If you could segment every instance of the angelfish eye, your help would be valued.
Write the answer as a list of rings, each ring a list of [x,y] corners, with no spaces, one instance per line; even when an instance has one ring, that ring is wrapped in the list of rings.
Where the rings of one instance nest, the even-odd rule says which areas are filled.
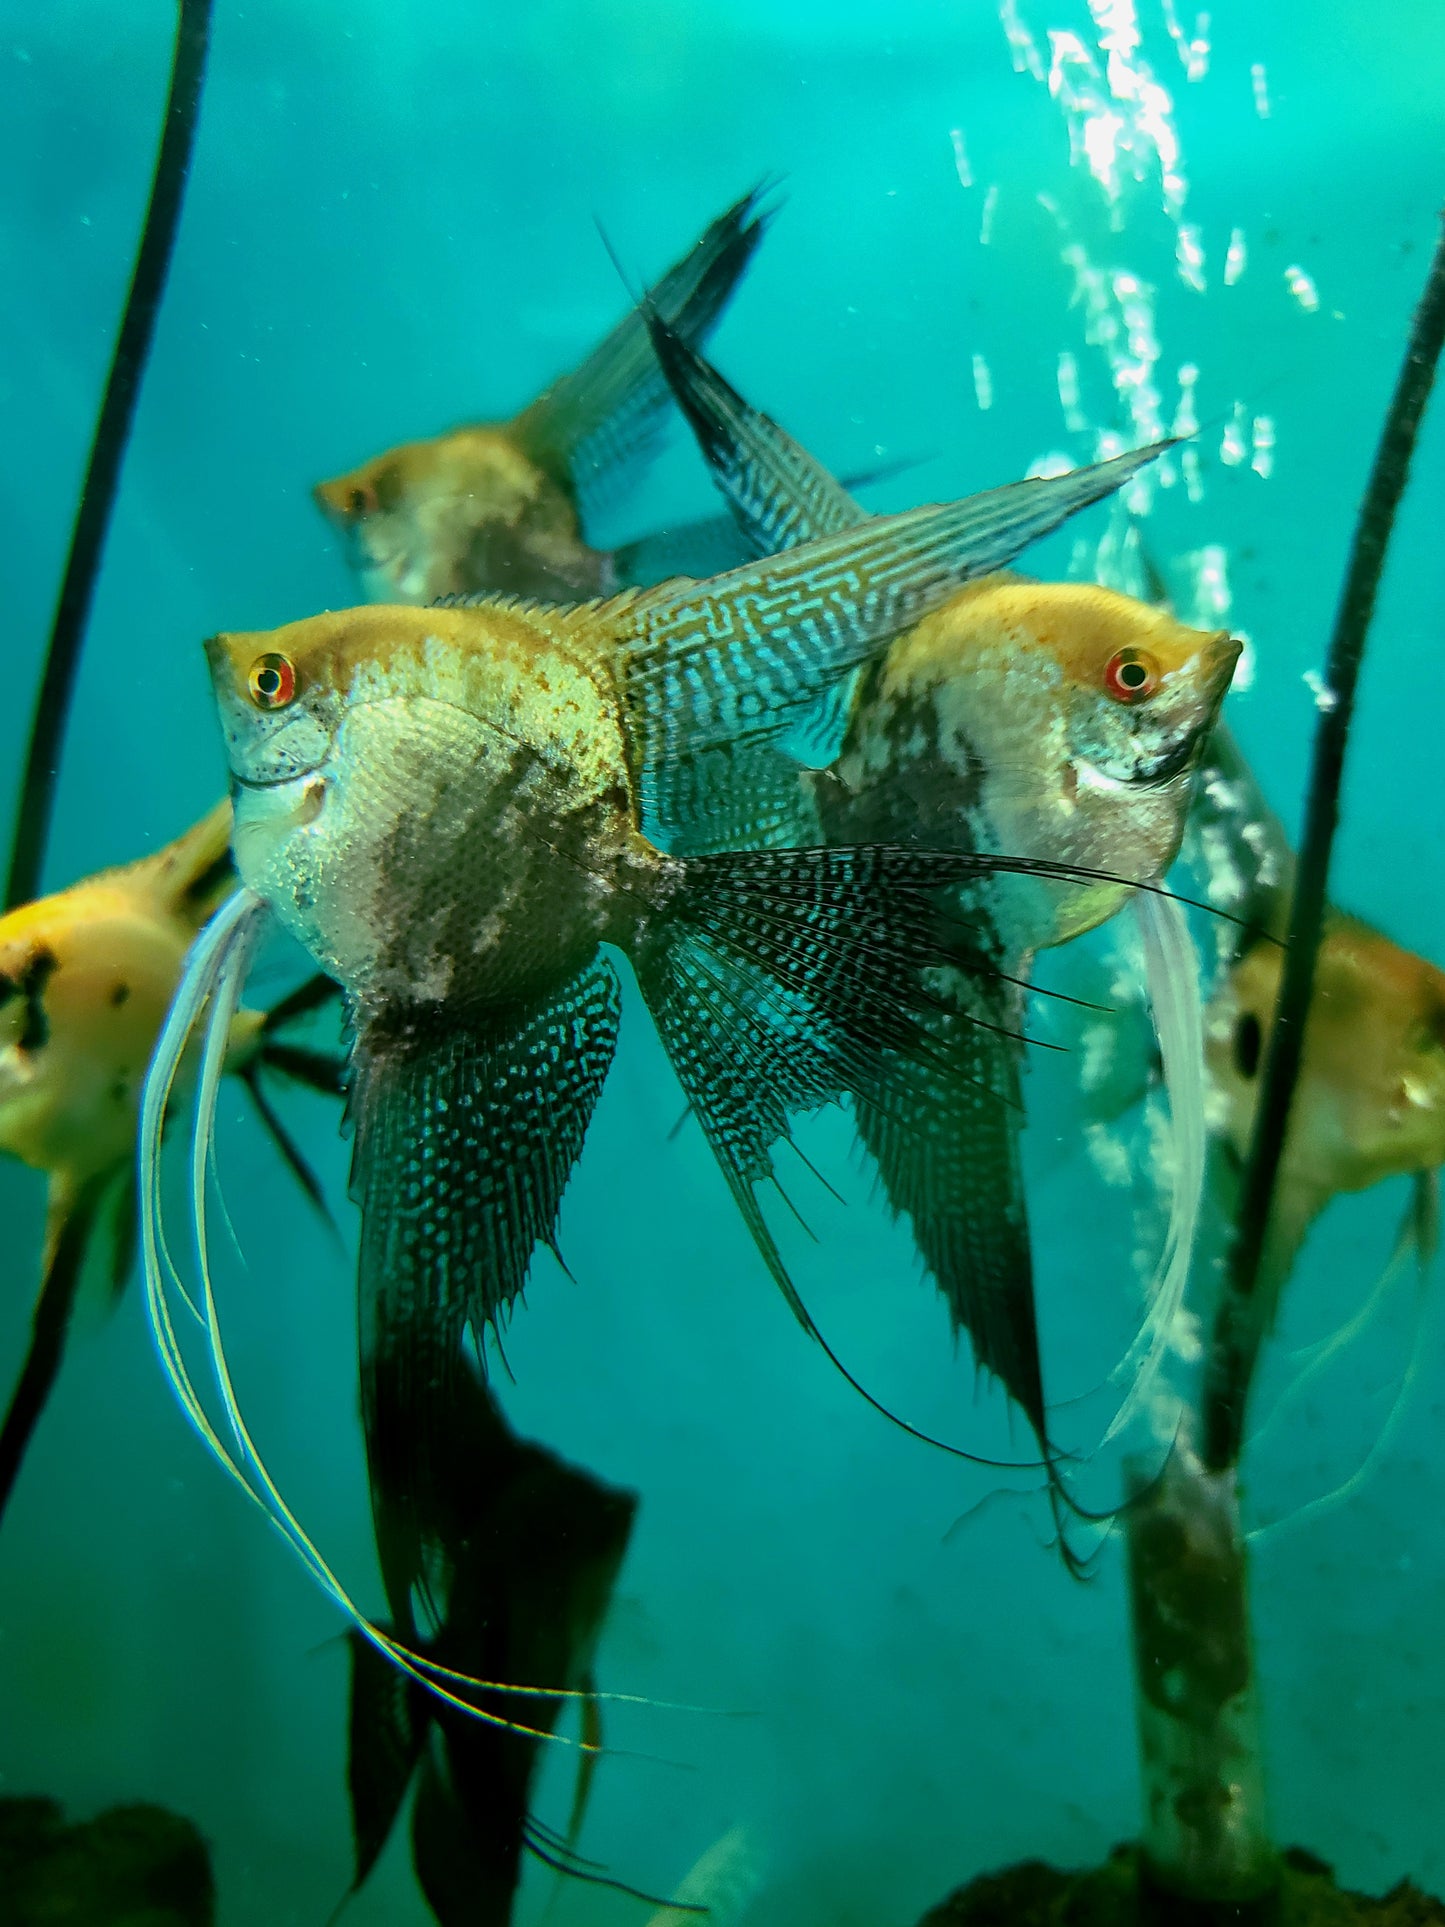
[[[347,503],[349,513],[357,518],[375,512],[378,505],[375,493],[371,488],[353,487],[348,494]]]
[[[260,709],[274,711],[285,707],[293,701],[296,693],[296,672],[289,658],[279,653],[266,653],[255,660],[248,673],[248,687],[252,702]]]
[[[1134,703],[1147,699],[1159,686],[1159,669],[1156,659],[1146,651],[1134,648],[1125,648],[1116,652],[1110,659],[1104,671],[1104,688],[1113,700],[1123,703]]]

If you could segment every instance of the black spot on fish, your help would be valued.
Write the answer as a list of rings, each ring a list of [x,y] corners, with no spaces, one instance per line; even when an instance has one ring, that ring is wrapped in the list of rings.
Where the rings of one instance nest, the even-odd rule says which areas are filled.
[[[45,948],[34,952],[21,975],[18,988],[26,1000],[23,1028],[17,1043],[20,1050],[34,1053],[49,1042],[50,1028],[44,1004],[45,987],[58,966],[56,957]]]
[[[1236,1023],[1234,1035],[1234,1061],[1239,1074],[1246,1079],[1253,1079],[1257,1072],[1261,1056],[1262,1036],[1259,1020],[1253,1012],[1245,1012]]]
[[[184,905],[194,905],[206,902],[221,888],[235,878],[234,864],[229,849],[189,881],[182,893],[181,900]]]
[[[122,983],[117,983],[112,989],[109,1001],[112,1007],[120,1008],[127,1002],[131,993],[129,985]]]

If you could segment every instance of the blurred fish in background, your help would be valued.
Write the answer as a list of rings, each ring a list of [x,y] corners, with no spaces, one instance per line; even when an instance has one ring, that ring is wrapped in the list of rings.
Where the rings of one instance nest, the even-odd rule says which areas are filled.
[[[388,450],[313,490],[318,507],[343,534],[369,597],[382,602],[429,603],[444,595],[487,592],[567,602],[602,596],[647,575],[693,573],[699,556],[710,574],[741,558],[713,523],[664,542],[652,539],[616,553],[591,546],[586,533],[591,516],[635,479],[656,451],[670,397],[635,307],[584,360],[508,421],[471,425]],[[650,292],[650,298],[687,340],[703,339],[719,321],[767,228],[760,187],[722,214]]]
[[[548,1686],[582,1696],[582,1741],[572,1813],[565,1831],[550,1830],[531,1810],[541,1735],[477,1722],[419,1687],[357,1633],[352,1632],[348,1774],[355,1852],[352,1893],[364,1884],[415,1781],[410,1823],[412,1857],[419,1884],[441,1927],[502,1927],[510,1920],[525,1851],[581,1882],[621,1885],[574,1851],[603,1734],[593,1678],[596,1646],[637,1507],[635,1498],[514,1434],[479,1375],[463,1364],[446,1388],[447,1407],[430,1421],[447,1446],[417,1535],[415,1495],[395,1489],[395,1465],[372,1458],[373,1510],[395,1637],[454,1676],[495,1679],[540,1690],[524,1700],[528,1725],[550,1733],[564,1703]]]
[[[236,884],[229,848],[231,806],[222,803],[182,836],[152,856],[99,874],[0,917],[0,1150],[46,1174],[49,1189],[41,1284],[33,1314],[31,1348],[0,1430],[0,1515],[8,1499],[59,1364],[81,1278],[92,1263],[114,1296],[122,1290],[136,1257],[135,1146],[143,1078],[193,938]],[[273,1074],[334,1096],[340,1094],[343,1060],[288,1037],[291,1027],[336,993],[325,980],[305,986],[268,1012],[237,1010],[227,1042],[226,1068],[245,1083],[261,1121],[313,1204],[322,1202],[315,1178],[276,1110],[263,1080]]]

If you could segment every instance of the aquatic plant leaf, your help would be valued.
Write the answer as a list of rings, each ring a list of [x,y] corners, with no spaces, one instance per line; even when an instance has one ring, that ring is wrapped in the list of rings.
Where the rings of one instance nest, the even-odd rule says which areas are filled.
[[[855,1107],[860,1137],[875,1161],[893,1213],[907,1219],[926,1267],[947,1303],[954,1329],[968,1332],[977,1363],[998,1378],[1027,1417],[1042,1445],[1046,1432],[1030,1246],[1018,1138],[1022,1120],[1017,1031],[1022,997],[1012,984],[948,972],[944,980],[949,1008],[920,1016],[933,1046],[928,1055],[889,1053]]]
[[[640,313],[634,309],[575,370],[563,376],[517,417],[512,427],[519,446],[575,491],[585,514],[597,507],[604,490],[622,486],[630,467],[647,456],[663,421],[669,394]],[[761,241],[769,216],[758,206],[765,189],[760,187],[742,198],[709,226],[691,250],[651,290],[648,299],[688,340],[703,338],[717,321]]]
[[[359,1279],[364,1418],[373,1477],[391,1501],[376,1513],[381,1556],[394,1618],[407,1622],[411,1582],[424,1565],[437,1483],[445,1474],[437,1418],[449,1408],[464,1328],[495,1324],[522,1289],[536,1243],[553,1241],[561,1198],[615,1050],[621,991],[610,965],[597,960],[541,1007],[499,1017],[488,1034],[463,1027],[442,1007],[405,1009],[367,1027],[357,1038],[351,1108],[357,1127],[351,1190],[362,1211]]]
[[[59,1373],[79,1286],[92,1245],[101,1229],[106,1204],[118,1181],[124,1187],[127,1174],[102,1173],[72,1194],[68,1187],[52,1191],[41,1280],[31,1318],[31,1334],[23,1366],[13,1388],[0,1431],[0,1518],[8,1505],[34,1433]],[[131,1211],[131,1247],[125,1252],[128,1265],[134,1238],[134,1215]],[[117,1258],[111,1257],[112,1279]]]
[[[417,1703],[418,1688],[367,1640],[353,1630],[346,1635],[351,1659],[348,1728],[348,1790],[353,1836],[352,1892],[363,1886],[390,1835],[425,1740],[426,1720],[423,1706]]]

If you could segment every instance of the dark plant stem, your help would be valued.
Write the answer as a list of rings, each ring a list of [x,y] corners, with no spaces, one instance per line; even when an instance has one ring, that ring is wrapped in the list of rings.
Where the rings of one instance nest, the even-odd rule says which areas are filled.
[[[1394,518],[1405,487],[1418,429],[1445,339],[1445,235],[1442,231],[1420,302],[1356,527],[1349,566],[1332,636],[1324,681],[1328,699],[1316,729],[1305,823],[1290,913],[1288,948],[1242,1185],[1235,1234],[1227,1262],[1224,1294],[1208,1363],[1203,1396],[1203,1457],[1210,1471],[1238,1463],[1248,1392],[1269,1309],[1260,1303],[1260,1277],[1276,1183],[1302,1052],[1326,901],[1327,880],[1357,681]]]
[[[83,485],[34,712],[6,886],[5,909],[30,900],[39,889],[52,816],[61,747],[91,603],[139,389],[168,272],[188,173],[207,53],[212,0],[180,0],[169,95],[149,203]]]
[[[92,1180],[65,1210],[50,1232],[48,1260],[32,1316],[30,1345],[0,1428],[0,1521],[4,1516],[32,1437],[58,1375],[74,1304],[105,1188],[103,1181]]]

